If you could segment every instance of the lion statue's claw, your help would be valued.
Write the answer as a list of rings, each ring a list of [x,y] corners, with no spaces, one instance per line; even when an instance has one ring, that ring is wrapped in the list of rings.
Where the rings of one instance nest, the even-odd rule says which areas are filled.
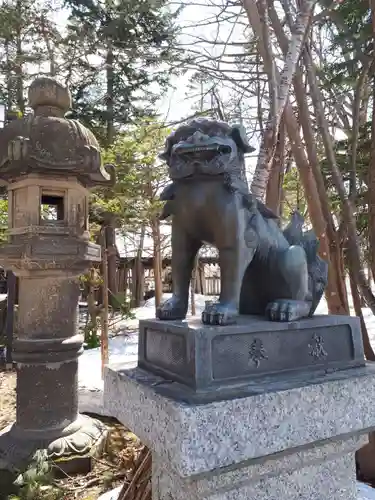
[[[215,303],[208,302],[210,303],[206,303],[206,307],[202,313],[202,323],[208,325],[226,326],[235,323],[238,312],[235,308],[230,305],[223,304],[219,303],[221,302]]]
[[[295,300],[287,299],[279,299],[269,303],[266,308],[266,315],[270,321],[286,322],[295,321],[301,318],[308,316],[311,306],[310,302],[304,301]]]
[[[185,319],[187,311],[187,305],[181,300],[177,297],[172,296],[172,297],[164,302],[157,308],[156,313],[156,317],[161,320],[180,320]]]

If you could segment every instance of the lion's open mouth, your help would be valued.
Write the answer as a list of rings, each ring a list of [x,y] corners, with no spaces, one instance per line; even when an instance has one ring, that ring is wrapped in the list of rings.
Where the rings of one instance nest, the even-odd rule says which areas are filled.
[[[183,146],[176,148],[174,153],[182,159],[187,162],[196,161],[206,161],[210,162],[216,157],[220,155],[230,154],[232,149],[228,146],[214,145],[215,146],[210,145],[206,146]]]

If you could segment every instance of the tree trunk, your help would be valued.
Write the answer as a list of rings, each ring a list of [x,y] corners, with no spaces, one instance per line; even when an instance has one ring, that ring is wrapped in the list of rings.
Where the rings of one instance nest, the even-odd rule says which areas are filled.
[[[329,243],[326,232],[326,223],[324,219],[314,176],[305,153],[303,144],[299,134],[299,126],[293,111],[291,104],[287,101],[284,113],[287,131],[290,138],[292,152],[299,170],[301,179],[304,189],[310,217],[317,237],[320,243],[320,254],[325,260],[329,261]],[[258,47],[264,61],[267,60],[266,51],[262,42],[262,37],[261,24],[258,11],[253,1],[249,0],[243,0],[244,5],[250,22],[258,39]]]
[[[16,93],[17,105],[19,110],[23,115],[25,111],[24,88],[23,61],[22,36],[22,21],[23,17],[22,8],[22,0],[17,0],[16,8],[18,15],[18,19],[16,29],[16,60],[15,64],[16,82]]]
[[[280,216],[280,206],[282,191],[282,187],[284,175],[285,153],[285,127],[284,118],[283,117],[280,125],[274,158],[273,159],[273,163],[267,185],[266,200],[266,204],[276,215]]]
[[[305,178],[301,179],[306,191],[306,180],[307,169],[311,169],[316,186],[311,185],[312,193],[316,193],[317,199],[316,204],[320,204],[322,221],[318,226],[317,221],[310,215],[314,229],[317,235],[324,234],[324,241],[320,240],[320,256],[329,263],[328,282],[325,293],[329,312],[333,314],[349,314],[348,300],[343,267],[342,252],[339,238],[334,226],[328,198],[318,158],[314,133],[311,121],[309,108],[303,83],[301,70],[298,68],[294,77],[294,87],[299,113],[299,121],[301,125],[305,142],[308,161],[304,155],[300,155],[302,163],[296,163],[302,176],[300,166],[304,165]],[[286,53],[288,45],[288,41],[274,7],[270,7],[269,12],[271,22],[282,51]],[[298,133],[297,138],[300,148],[304,148]],[[314,200],[307,196],[309,209]],[[321,227],[322,233],[318,232]]]
[[[41,20],[41,24],[42,34],[48,55],[49,63],[49,72],[50,76],[54,77],[56,74],[56,69],[55,52],[53,44],[52,44],[50,39],[50,35],[47,29],[47,25],[46,20],[44,15],[42,15]]]
[[[365,356],[367,360],[371,361],[375,361],[375,354],[373,350],[370,342],[367,328],[364,319],[362,312],[361,305],[361,300],[355,280],[354,274],[351,269],[349,269],[350,283],[351,290],[353,301],[354,308],[356,316],[360,318],[361,327]]]
[[[160,226],[160,222],[158,218],[155,218],[152,222],[153,251],[153,267],[154,273],[155,295],[155,307],[158,307],[160,305],[162,298],[162,284],[161,261],[161,247]]]
[[[144,277],[144,270],[142,260],[143,251],[144,245],[145,233],[146,229],[144,225],[141,228],[139,244],[137,251],[137,255],[134,263],[132,275],[132,285],[133,307],[139,307],[143,299]]]
[[[106,144],[108,148],[113,142],[115,134],[114,125],[114,70],[113,66],[114,62],[114,58],[113,51],[111,46],[111,42],[109,42],[109,46],[107,51],[106,60],[106,70],[107,88],[106,103],[107,125]]]
[[[372,279],[375,280],[375,75],[373,78],[373,107],[372,114],[371,149],[371,159],[368,172],[368,196],[369,218],[369,260],[371,268]]]
[[[12,99],[12,68],[10,54],[9,43],[9,39],[5,39],[4,44],[4,49],[6,61],[5,63],[6,71],[5,77],[7,93],[7,110],[11,109],[13,104]],[[6,121],[6,116],[5,119]]]
[[[258,39],[258,43],[266,72],[270,83],[270,94],[271,102],[269,119],[264,132],[257,164],[251,186],[251,192],[259,199],[263,199],[265,194],[272,160],[275,153],[276,142],[282,114],[288,100],[291,83],[303,48],[316,0],[305,0],[302,5],[296,21],[292,29],[292,35],[285,58],[283,70],[279,73],[275,64],[268,37],[269,33],[264,28],[268,19],[268,0],[260,0],[258,4],[264,19],[261,19],[255,0],[242,0],[250,23]]]
[[[197,254],[194,265],[191,279],[190,288],[191,313],[192,317],[196,315],[196,306],[195,299],[196,285],[198,272],[199,260],[198,254]]]
[[[337,165],[334,150],[329,132],[328,124],[326,119],[322,102],[322,97],[318,86],[312,59],[307,46],[304,52],[304,60],[307,72],[311,96],[320,128],[327,158],[332,171],[332,179],[341,201],[343,219],[347,231],[349,260],[355,279],[366,302],[375,315],[375,298],[369,286],[362,266],[355,218],[354,218],[352,205],[346,192],[344,182],[340,171]]]
[[[359,136],[361,121],[361,109],[362,97],[368,74],[370,63],[367,62],[360,75],[356,83],[353,107],[352,129],[350,145],[350,196],[353,201],[357,194],[357,155]]]
[[[326,228],[329,245],[329,252],[327,256],[329,259],[329,277],[326,292],[327,303],[330,314],[349,314],[348,298],[343,270],[343,255],[338,232],[335,229],[329,205],[329,201],[322,174],[320,168],[312,126],[307,102],[305,92],[302,86],[302,81],[300,73],[296,75],[295,85],[295,89],[297,100],[299,107],[300,120],[302,125],[306,147],[309,160],[315,180],[324,218],[326,223]]]

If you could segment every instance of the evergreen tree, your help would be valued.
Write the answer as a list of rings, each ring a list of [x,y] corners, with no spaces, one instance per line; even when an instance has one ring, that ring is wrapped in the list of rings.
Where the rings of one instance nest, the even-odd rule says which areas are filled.
[[[142,116],[151,116],[154,112],[154,104],[168,84],[171,71],[171,61],[178,59],[174,49],[177,32],[175,24],[179,11],[170,12],[166,5],[166,0],[145,0],[134,2],[127,0],[108,0],[104,2],[97,0],[66,0],[66,4],[71,10],[68,22],[66,44],[71,47],[78,44],[81,48],[81,53],[77,55],[70,73],[76,73],[80,77],[71,79],[74,107],[74,115],[95,131],[102,143],[107,146],[112,143],[118,130],[124,125]]]
[[[10,109],[15,108],[23,113],[26,106],[26,91],[28,83],[37,74],[46,73],[51,74],[51,66],[53,69],[56,45],[61,38],[51,14],[51,5],[49,0],[32,1],[28,0],[5,0],[0,6],[0,99],[5,102]]]

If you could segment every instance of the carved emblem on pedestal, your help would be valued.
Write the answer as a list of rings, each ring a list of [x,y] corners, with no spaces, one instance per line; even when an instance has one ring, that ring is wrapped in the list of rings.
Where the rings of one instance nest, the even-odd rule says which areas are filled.
[[[328,354],[324,348],[324,343],[322,337],[316,334],[314,334],[312,338],[312,342],[308,344],[309,350],[309,355],[318,360],[325,358]]]
[[[268,358],[267,354],[262,341],[259,339],[254,339],[250,347],[249,352],[249,360],[253,362],[257,368],[259,367],[261,360],[267,360]]]

